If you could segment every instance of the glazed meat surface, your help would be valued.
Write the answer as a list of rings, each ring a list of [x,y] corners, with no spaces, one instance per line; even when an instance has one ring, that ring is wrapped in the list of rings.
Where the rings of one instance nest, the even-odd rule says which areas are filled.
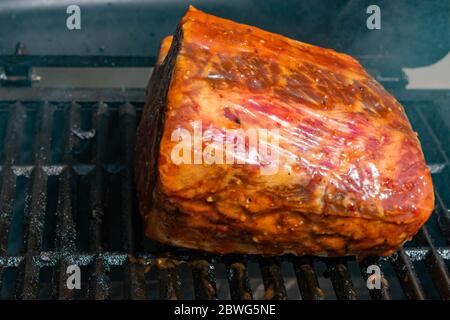
[[[206,14],[191,7],[182,19],[174,36],[163,41],[159,58],[148,87],[148,98],[137,135],[135,170],[140,207],[145,223],[146,234],[159,242],[217,253],[256,253],[266,255],[278,255],[286,253],[334,256],[353,255],[389,255],[415,234],[431,214],[434,204],[433,188],[429,171],[425,163],[418,138],[407,119],[403,107],[350,56]],[[229,132],[261,132],[265,129],[266,135],[260,134],[255,145],[248,135],[242,140],[227,137]],[[240,142],[244,152],[231,143]],[[200,132],[200,142],[192,137]],[[193,135],[189,140],[186,131]]]

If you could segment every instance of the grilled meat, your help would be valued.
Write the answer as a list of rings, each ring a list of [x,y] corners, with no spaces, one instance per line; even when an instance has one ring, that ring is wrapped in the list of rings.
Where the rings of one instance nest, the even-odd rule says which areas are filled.
[[[140,206],[148,236],[163,243],[218,253],[259,253],[265,255],[279,255],[285,253],[338,256],[347,255],[389,255],[415,234],[431,214],[434,203],[433,185],[416,133],[412,129],[402,106],[350,56],[293,40],[249,26],[212,16],[191,7],[181,21],[175,35],[164,39],[159,59],[148,88],[148,99],[138,131],[136,150],[136,177]],[[244,154],[226,144],[228,132],[253,130],[263,129],[274,134],[258,137],[257,147],[244,137]],[[185,131],[201,133],[202,141],[188,140],[181,152],[179,147]],[[233,158],[233,163],[220,163],[220,156]]]

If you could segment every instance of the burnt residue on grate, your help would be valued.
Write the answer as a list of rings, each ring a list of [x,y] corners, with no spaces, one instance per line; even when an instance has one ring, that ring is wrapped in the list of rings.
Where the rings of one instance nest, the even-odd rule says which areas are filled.
[[[351,258],[329,258],[284,256],[276,258],[242,255],[216,256],[158,245],[144,238],[136,203],[133,176],[133,151],[136,127],[143,107],[142,99],[131,100],[105,97],[101,99],[92,91],[78,91],[68,95],[54,95],[60,97],[70,96],[72,101],[57,100],[46,102],[42,95],[24,102],[19,99],[0,102],[0,298],[16,299],[145,299],[152,298],[173,299],[261,299],[289,299],[294,297],[311,300],[334,299],[391,299],[396,298],[419,299],[435,298],[450,299],[450,234],[449,199],[446,185],[449,175],[447,146],[438,139],[443,132],[435,132],[424,104],[404,102],[413,126],[426,144],[424,148],[428,162],[433,169],[433,177],[436,187],[436,208],[431,219],[414,240],[389,258],[368,258],[358,262]],[[67,267],[77,265],[81,271],[81,290],[67,288]],[[368,290],[367,283],[379,281],[380,286]],[[379,275],[368,273],[368,269],[380,271]],[[440,106],[432,105],[433,110],[438,110]]]

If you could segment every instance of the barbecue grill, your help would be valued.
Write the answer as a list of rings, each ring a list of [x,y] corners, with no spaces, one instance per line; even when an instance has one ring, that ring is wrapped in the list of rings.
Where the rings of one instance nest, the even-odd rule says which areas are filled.
[[[385,258],[370,257],[358,262],[353,258],[296,257],[288,255],[275,258],[246,255],[219,256],[156,244],[144,237],[137,207],[133,175],[133,152],[136,128],[145,100],[145,88],[42,88],[31,85],[39,77],[32,73],[32,67],[152,67],[160,39],[173,31],[187,5],[177,2],[166,4],[135,1],[130,3],[93,1],[81,12],[86,16],[86,27],[104,11],[107,21],[125,21],[132,13],[135,18],[125,30],[112,26],[118,38],[106,37],[100,22],[93,40],[81,30],[65,48],[56,42],[69,34],[64,25],[56,28],[53,35],[42,36],[42,32],[53,32],[54,15],[65,20],[64,2],[39,8],[43,25],[26,26],[25,17],[36,15],[31,8],[36,1],[23,1],[16,11],[13,2],[6,1],[0,7],[0,67],[4,70],[0,91],[0,299],[331,299],[450,299],[450,228],[449,195],[450,119],[446,117],[450,99],[450,90],[405,90],[406,80],[400,67],[426,65],[436,61],[448,52],[450,43],[441,43],[448,38],[448,3],[395,2],[404,12],[435,12],[432,17],[418,16],[416,28],[429,25],[434,28],[420,35],[421,42],[389,51],[389,41],[408,42],[403,36],[402,22],[415,20],[410,16],[392,17],[393,5],[381,1],[379,5],[386,14],[382,24],[388,28],[387,36],[373,35],[362,49],[354,44],[369,34],[368,30],[347,39],[345,35],[359,22],[364,27],[366,2],[346,2],[342,4],[300,4],[291,2],[279,6],[272,0],[257,8],[251,2],[229,1],[224,4],[194,3],[204,10],[314,43],[353,53],[404,106],[412,126],[419,134],[427,163],[431,169],[436,192],[436,206],[431,218],[414,239],[392,256]],[[295,17],[302,12],[313,12],[314,17],[328,22],[322,29],[334,31],[328,36],[310,34],[314,20],[310,16],[302,23]],[[75,264],[81,268],[81,290],[67,288],[67,267]],[[382,273],[381,289],[367,289],[366,282],[369,276],[366,269],[372,265],[378,266]],[[396,19],[399,30],[387,26]],[[300,24],[310,24],[308,34]],[[357,17],[344,23],[352,13]],[[142,36],[147,27],[151,36]],[[104,50],[92,52],[100,45]],[[428,45],[434,50],[422,51]],[[41,31],[42,42],[36,39]],[[443,35],[438,39],[430,35]]]

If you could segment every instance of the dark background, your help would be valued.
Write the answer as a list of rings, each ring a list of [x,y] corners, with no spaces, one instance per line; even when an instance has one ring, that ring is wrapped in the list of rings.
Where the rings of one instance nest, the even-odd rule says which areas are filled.
[[[450,0],[423,1],[419,0],[363,1],[340,1],[326,0],[304,1],[248,0],[190,1],[170,0],[166,1],[148,0],[125,1],[113,0],[108,1],[102,0],[81,1],[71,0],[0,0],[0,55],[13,55],[16,45],[19,41],[25,44],[29,55],[137,56],[156,57],[161,38],[173,32],[179,20],[190,3],[204,11],[240,22],[256,26],[306,42],[348,53],[357,57],[364,63],[381,62],[385,68],[414,67],[428,65],[439,60],[450,50],[449,16],[450,12]],[[71,31],[66,28],[66,7],[71,4],[78,4],[81,9],[81,30]],[[371,3],[381,7],[381,30],[367,30],[366,25],[367,14],[366,9]]]

